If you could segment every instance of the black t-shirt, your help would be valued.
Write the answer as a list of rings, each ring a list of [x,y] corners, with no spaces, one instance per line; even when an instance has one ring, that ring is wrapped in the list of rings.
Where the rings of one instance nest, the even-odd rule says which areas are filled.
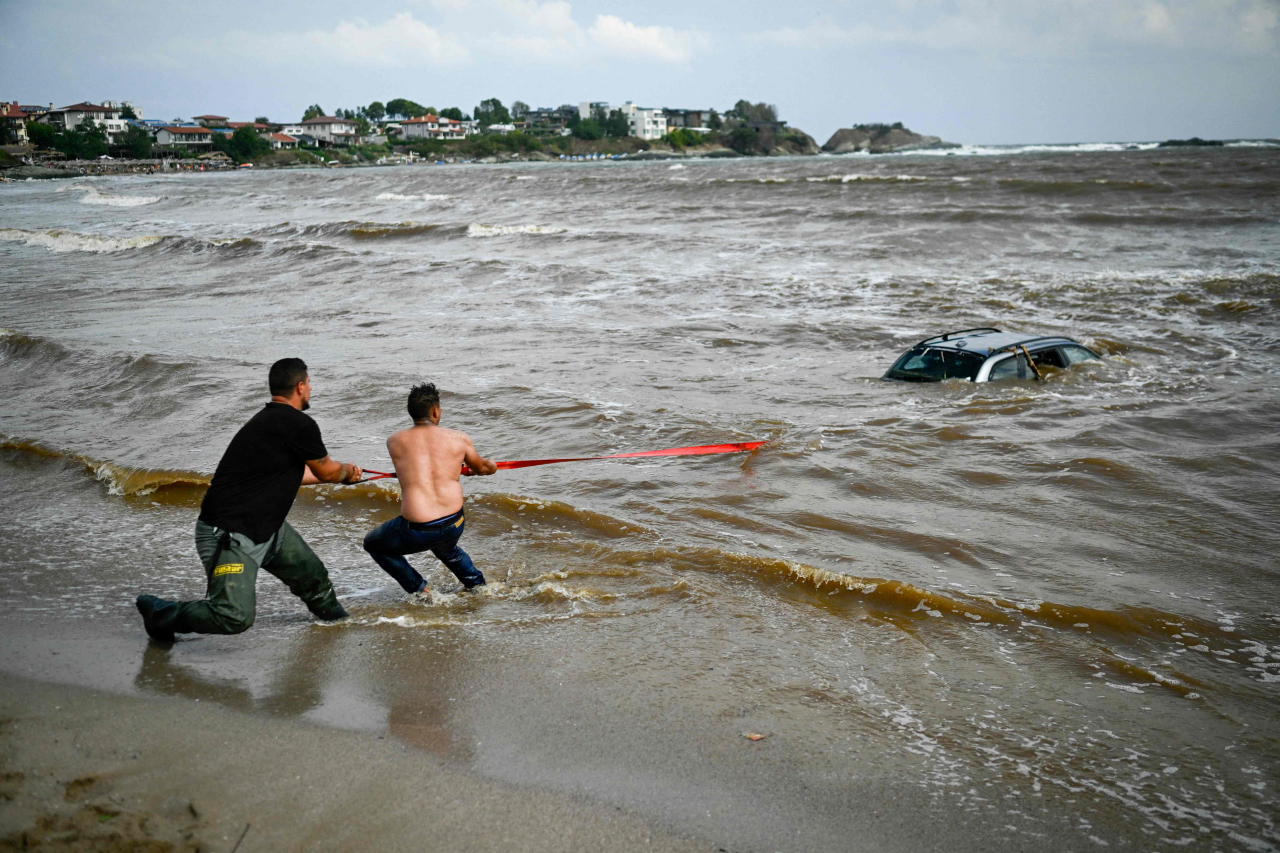
[[[318,426],[311,417],[286,404],[270,402],[241,428],[232,440],[219,463],[201,507],[200,519],[211,525],[245,535],[258,543],[266,542],[283,524],[300,486],[306,461],[321,459],[328,455]]]

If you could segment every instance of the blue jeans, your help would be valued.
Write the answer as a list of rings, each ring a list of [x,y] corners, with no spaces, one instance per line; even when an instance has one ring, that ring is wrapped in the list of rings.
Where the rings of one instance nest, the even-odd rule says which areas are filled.
[[[460,510],[456,513],[430,522],[410,522],[399,516],[379,526],[367,534],[364,540],[364,548],[381,567],[399,583],[406,592],[413,593],[426,589],[426,582],[403,556],[430,550],[468,589],[485,584],[485,577],[473,564],[468,554],[457,545],[465,527],[464,511]]]

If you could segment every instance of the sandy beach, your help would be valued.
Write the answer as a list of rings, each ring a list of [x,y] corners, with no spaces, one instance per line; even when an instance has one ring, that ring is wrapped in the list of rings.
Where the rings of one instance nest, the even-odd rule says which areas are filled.
[[[0,774],[0,850],[229,851],[249,826],[239,850],[523,850],[578,851],[609,850],[695,851],[715,848],[660,831],[618,809],[561,795],[480,779],[450,768],[431,755],[378,735],[328,730],[309,724],[254,717],[196,701],[122,696],[4,676],[0,680],[0,734],[4,767]]]

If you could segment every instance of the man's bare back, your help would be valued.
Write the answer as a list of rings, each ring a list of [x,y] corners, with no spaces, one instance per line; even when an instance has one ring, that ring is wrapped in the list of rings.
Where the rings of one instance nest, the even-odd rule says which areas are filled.
[[[429,522],[457,513],[463,507],[463,494],[460,479],[463,463],[474,473],[491,475],[497,468],[493,462],[480,456],[466,433],[439,426],[440,409],[434,406],[428,418],[418,422],[412,427],[395,433],[388,438],[387,445],[402,492],[402,517],[411,522]]]

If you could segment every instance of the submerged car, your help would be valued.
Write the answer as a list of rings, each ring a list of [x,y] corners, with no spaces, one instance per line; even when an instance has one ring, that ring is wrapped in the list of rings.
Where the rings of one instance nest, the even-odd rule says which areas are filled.
[[[950,332],[924,340],[912,347],[899,358],[882,378],[889,380],[928,382],[957,379],[981,382],[1009,379],[1041,379],[1045,368],[1065,368],[1081,362],[1100,359],[1099,354],[1071,338],[1059,336],[1033,336],[1004,332],[991,326]]]

